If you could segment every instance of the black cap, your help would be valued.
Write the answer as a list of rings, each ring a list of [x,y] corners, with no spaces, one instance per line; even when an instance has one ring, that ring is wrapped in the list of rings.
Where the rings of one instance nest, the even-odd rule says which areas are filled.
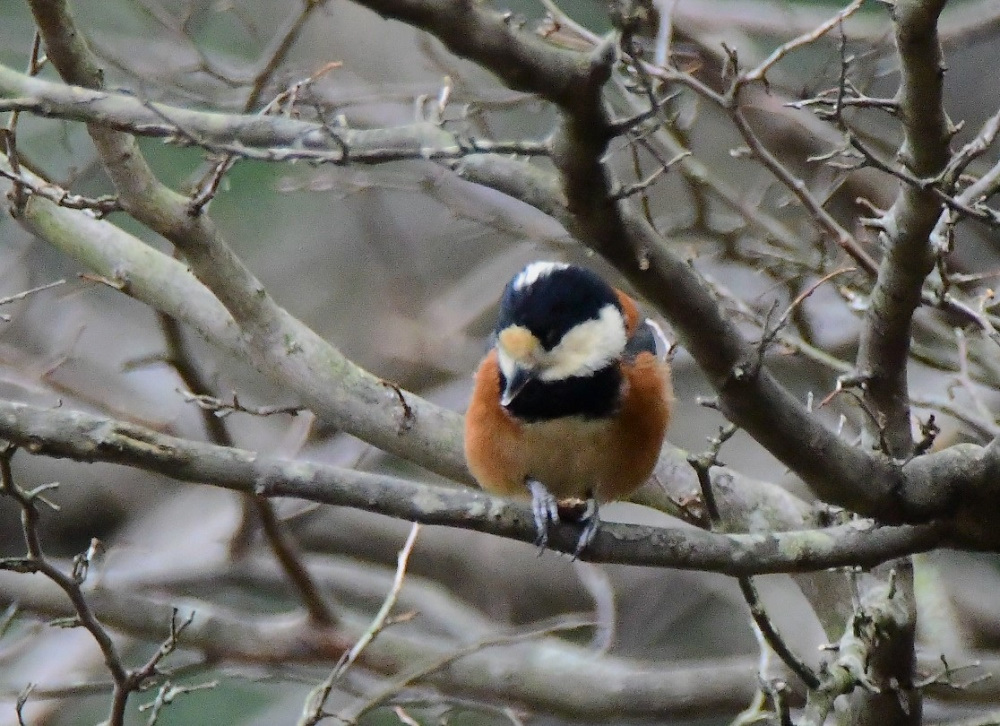
[[[497,333],[512,325],[522,325],[537,337],[544,348],[550,350],[557,345],[565,333],[582,322],[598,318],[601,310],[610,304],[621,310],[621,304],[613,288],[596,274],[586,268],[558,263],[536,262],[530,264],[509,282],[501,298],[500,313],[496,329]]]

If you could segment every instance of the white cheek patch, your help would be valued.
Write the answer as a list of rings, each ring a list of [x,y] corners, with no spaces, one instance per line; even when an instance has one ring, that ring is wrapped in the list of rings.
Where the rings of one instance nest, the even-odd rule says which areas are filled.
[[[589,375],[603,368],[622,355],[626,344],[625,324],[621,312],[614,306],[610,304],[601,309],[598,318],[589,320],[577,325],[565,334],[560,342],[546,357],[539,377],[543,380],[552,381],[573,377]]]

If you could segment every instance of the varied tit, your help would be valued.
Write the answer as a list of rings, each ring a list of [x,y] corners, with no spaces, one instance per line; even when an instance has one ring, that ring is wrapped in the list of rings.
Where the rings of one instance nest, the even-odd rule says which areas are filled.
[[[635,301],[587,269],[562,263],[533,262],[512,279],[503,293],[492,348],[479,366],[465,424],[465,452],[470,471],[485,490],[504,496],[531,496],[539,546],[546,547],[548,524],[559,522],[558,501],[569,499],[588,501],[576,552],[577,556],[598,532],[597,504],[625,497],[648,480],[658,459],[671,414],[672,390],[668,365],[656,356],[654,331],[639,315]]]

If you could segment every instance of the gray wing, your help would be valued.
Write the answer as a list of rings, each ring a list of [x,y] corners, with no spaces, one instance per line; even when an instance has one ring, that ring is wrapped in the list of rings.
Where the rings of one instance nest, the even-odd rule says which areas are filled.
[[[653,353],[654,357],[657,353],[656,346],[656,336],[652,328],[645,321],[640,323],[633,335],[627,340],[624,352],[624,356],[626,360],[632,360],[643,352]]]

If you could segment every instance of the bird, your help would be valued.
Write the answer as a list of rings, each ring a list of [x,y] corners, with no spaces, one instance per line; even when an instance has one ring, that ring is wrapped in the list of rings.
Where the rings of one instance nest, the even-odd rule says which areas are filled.
[[[488,352],[477,369],[464,427],[464,448],[468,468],[483,490],[506,497],[531,497],[537,544],[542,552],[548,546],[548,525],[560,523],[559,509],[575,511],[582,528],[574,553],[577,558],[597,534],[599,504],[626,497],[648,480],[656,464],[671,417],[673,394],[669,364],[657,355],[655,331],[647,320],[641,319],[636,301],[587,268],[561,262],[535,261],[516,274],[505,287]]]

